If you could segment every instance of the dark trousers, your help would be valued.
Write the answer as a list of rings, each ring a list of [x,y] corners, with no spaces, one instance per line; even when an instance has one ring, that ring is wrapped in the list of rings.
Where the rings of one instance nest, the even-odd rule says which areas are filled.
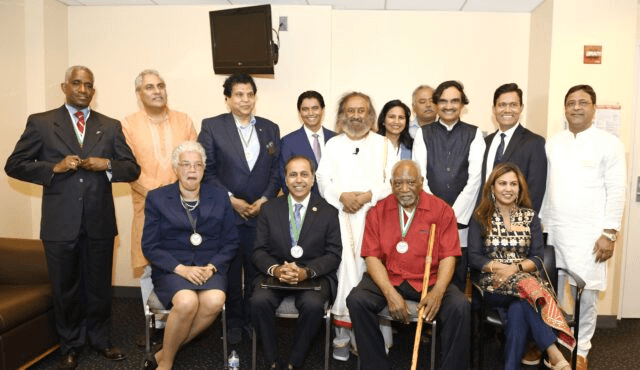
[[[60,347],[61,353],[65,354],[71,350],[79,351],[84,345],[87,337],[91,346],[98,349],[103,349],[111,346],[110,340],[112,267],[114,243],[114,238],[94,239],[88,237],[82,232],[76,240],[68,241],[43,241],[48,267],[48,272],[52,288],[56,326],[60,339]]]
[[[251,259],[254,246],[255,232],[255,227],[244,225],[239,225],[238,230],[240,238],[240,242],[238,250],[230,265],[227,276],[228,284],[226,306],[229,328],[241,328],[251,323],[251,311],[249,305],[249,301],[253,287],[253,283],[256,271]]]
[[[378,287],[366,272],[360,283],[351,291],[346,300],[352,322],[361,363],[364,370],[384,370],[391,369],[391,363],[386,354],[383,337],[378,325],[377,313],[383,310],[387,305],[386,299]],[[469,366],[469,352],[470,304],[462,292],[453,283],[449,285],[443,297],[440,309],[436,317],[439,323],[441,343],[442,357],[440,368],[450,370],[467,370]],[[406,281],[395,289],[406,299],[420,301],[420,293],[411,287]]]
[[[299,313],[294,334],[294,338],[288,362],[296,367],[301,367],[311,344],[320,326],[324,312],[324,303],[330,299],[330,286],[326,278],[320,278],[321,290],[301,290],[297,291],[260,288],[256,286],[250,299],[252,313],[253,325],[261,339],[267,367],[277,359],[277,341],[275,323],[275,311],[285,297],[295,295],[295,306]]]
[[[505,333],[506,337],[505,352],[505,370],[519,370],[521,367],[520,362],[525,351],[527,342],[532,339],[543,352],[558,339],[552,328],[546,325],[542,319],[540,313],[535,311],[528,301],[514,297],[496,294],[486,293],[484,298],[490,307],[505,310],[500,314],[505,322]]]
[[[462,253],[461,257],[458,258],[455,269],[451,284],[454,284],[461,292],[465,292],[467,279],[468,257],[468,251],[467,253],[468,248],[464,247],[466,248],[461,248]]]

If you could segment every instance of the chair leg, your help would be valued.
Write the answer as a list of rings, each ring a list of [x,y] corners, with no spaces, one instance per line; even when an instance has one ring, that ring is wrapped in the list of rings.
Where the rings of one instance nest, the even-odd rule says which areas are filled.
[[[485,331],[485,327],[484,323],[485,313],[483,309],[482,311],[479,324],[479,331],[480,337],[478,343],[478,369],[482,369],[484,366],[484,355],[485,347],[484,345],[486,340],[487,340]]]
[[[331,318],[331,314],[329,310],[328,309],[325,313],[325,365],[324,369],[327,370],[329,369],[329,362],[330,342],[330,336]]]
[[[223,345],[223,369],[224,367],[225,369],[228,364],[228,357],[227,338],[226,317],[226,309],[225,305],[223,305],[222,314],[222,319],[221,317],[222,323]]]
[[[256,356],[257,342],[255,326],[252,331],[252,370],[256,370]]]
[[[575,300],[574,320],[576,323],[574,330],[574,336],[576,343],[573,352],[572,351],[571,369],[575,370],[577,367],[578,346],[579,326],[579,318],[581,306],[580,303],[581,296],[579,294]]]
[[[435,370],[436,350],[436,341],[437,325],[437,321],[434,320],[432,323],[431,345],[431,355],[430,370]]]
[[[152,313],[146,313],[145,316],[145,347],[146,353],[148,356],[151,352],[150,339],[150,327],[153,325],[155,328],[155,315]]]

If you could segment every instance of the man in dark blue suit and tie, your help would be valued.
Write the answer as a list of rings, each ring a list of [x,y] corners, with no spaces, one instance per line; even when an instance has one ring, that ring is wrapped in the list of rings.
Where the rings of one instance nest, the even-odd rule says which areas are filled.
[[[486,148],[483,159],[482,170],[482,184],[480,191],[495,166],[502,162],[512,162],[518,166],[526,179],[533,208],[537,214],[541,207],[546,188],[547,168],[547,160],[545,148],[545,139],[522,126],[519,120],[520,115],[524,107],[522,100],[522,91],[516,83],[508,83],[500,86],[495,91],[493,101],[493,112],[499,129],[485,138]],[[542,354],[532,341],[528,347],[527,351],[522,359],[522,365],[538,365]]]
[[[284,167],[289,158],[295,155],[303,155],[311,159],[314,169],[317,169],[323,152],[325,143],[337,133],[325,128],[322,125],[325,103],[321,94],[312,90],[303,92],[298,98],[297,105],[298,110],[304,125],[299,129],[290,133],[282,138],[280,156],[280,175],[282,183],[282,189],[285,194],[289,193],[286,183]],[[312,190],[314,193],[319,195],[318,185],[314,183]]]
[[[545,148],[545,139],[522,126],[518,119],[524,107],[522,103],[522,90],[514,83],[508,83],[497,88],[494,94],[493,105],[493,110],[499,129],[485,138],[486,148],[483,159],[482,170],[482,185],[497,164],[501,162],[512,162],[519,167],[526,179],[534,210],[539,213],[546,188],[547,166],[547,160]]]
[[[280,187],[278,158],[280,149],[280,136],[278,126],[269,120],[254,116],[256,85],[251,76],[242,73],[230,75],[223,84],[225,100],[231,112],[203,120],[198,140],[205,148],[207,159],[204,182],[221,187],[226,190],[236,214],[236,221],[240,238],[240,244],[237,254],[231,263],[228,274],[227,307],[229,326],[229,343],[236,344],[242,340],[242,328],[250,330],[250,315],[249,302],[255,270],[251,258],[255,237],[256,219],[264,202],[276,196]],[[244,292],[241,274],[244,268]]]
[[[253,261],[260,272],[255,282],[256,285],[275,277],[286,287],[294,286],[301,282],[309,280],[321,287],[317,290],[264,289],[256,287],[251,298],[252,320],[261,338],[265,359],[272,369],[300,369],[311,344],[321,324],[325,302],[334,302],[337,286],[337,270],[341,261],[342,247],[338,211],[317,194],[310,191],[314,182],[314,172],[310,158],[300,155],[294,155],[285,163],[286,183],[290,194],[273,200],[267,203],[258,220]],[[283,299],[289,295],[295,295],[295,305],[299,312],[299,316],[288,360],[280,364],[277,360],[277,341],[274,317],[275,311]]]

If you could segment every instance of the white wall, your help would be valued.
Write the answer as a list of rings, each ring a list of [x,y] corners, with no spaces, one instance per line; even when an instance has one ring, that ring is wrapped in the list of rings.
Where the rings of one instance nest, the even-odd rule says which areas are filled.
[[[274,21],[281,15],[289,16],[289,31],[280,33],[280,60],[273,76],[257,77],[258,91],[257,114],[270,118],[279,124],[283,135],[299,126],[295,102],[300,92],[313,88],[323,94],[327,103],[325,125],[334,127],[336,100],[347,90],[360,90],[371,95],[378,110],[388,100],[399,97],[409,104],[414,87],[425,82],[434,85],[445,79],[459,79],[464,83],[471,102],[466,111],[464,119],[477,124],[485,130],[494,130],[491,120],[491,97],[494,89],[502,82],[516,81],[526,90],[527,78],[529,14],[416,12],[335,11],[325,6],[272,6]],[[205,6],[131,6],[127,7],[69,7],[69,63],[88,65],[95,73],[97,91],[92,106],[101,112],[120,118],[138,109],[132,81],[141,69],[157,68],[167,81],[170,105],[191,115],[199,131],[201,119],[227,111],[221,89],[225,76],[214,76],[212,68],[208,11],[221,8]],[[114,190],[120,236],[116,256],[117,263],[114,273],[116,285],[136,285],[130,266],[129,248],[131,213],[128,185],[117,185]],[[509,45],[509,58],[504,58],[504,44]]]
[[[634,57],[633,48],[639,33],[637,26],[638,6],[635,0],[597,0],[586,6],[579,0],[546,1],[534,14],[333,10],[326,6],[272,6],[274,21],[283,14],[289,17],[289,31],[280,33],[281,45],[280,61],[273,76],[257,77],[258,91],[257,113],[279,123],[283,135],[299,126],[295,104],[297,94],[308,89],[316,89],[324,95],[327,103],[325,126],[334,127],[336,100],[347,90],[359,90],[371,95],[378,111],[387,100],[399,98],[409,104],[413,88],[420,84],[436,85],[447,78],[463,81],[471,103],[464,111],[463,118],[487,131],[494,131],[491,113],[492,94],[497,86],[506,82],[517,82],[525,92],[525,123],[536,132],[552,134],[561,129],[563,95],[571,85],[585,82],[594,85],[600,102],[619,102],[622,106],[622,137],[628,151],[632,143],[631,137]],[[222,8],[217,6],[66,7],[54,0],[0,1],[1,45],[0,97],[3,113],[0,120],[7,134],[0,138],[0,158],[6,159],[23,129],[27,114],[57,107],[64,100],[59,88],[65,67],[72,64],[85,64],[95,72],[97,92],[92,106],[107,115],[120,118],[138,109],[133,86],[134,77],[144,68],[156,68],[163,74],[168,85],[170,106],[191,115],[198,129],[203,118],[227,111],[221,89],[224,76],[214,76],[212,68],[208,11]],[[0,172],[1,207],[0,226],[7,236],[38,237],[40,215],[40,187],[11,180]],[[127,184],[118,184],[114,189],[120,235],[114,270],[114,285],[137,285],[130,268],[129,246],[131,215],[130,192]],[[582,65],[583,44],[603,44],[603,65]],[[610,291],[601,300],[601,314],[615,312],[614,297],[620,279],[611,273]],[[614,271],[620,262],[616,259],[610,263]]]
[[[332,91],[335,100],[346,91],[355,89],[371,95],[378,111],[389,100],[399,98],[410,106],[412,90],[419,85],[428,84],[435,88],[441,82],[447,80],[460,80],[463,84],[470,103],[463,112],[462,119],[490,132],[496,129],[492,121],[491,107],[494,90],[503,83],[516,82],[526,91],[529,50],[530,14],[402,11],[337,11],[333,12],[333,34]]]
[[[67,7],[54,0],[24,1],[0,1],[0,55],[0,104],[1,110],[0,125],[5,129],[0,137],[0,159],[3,166],[24,128],[28,114],[53,108],[61,103],[61,95],[59,85],[67,65]],[[3,236],[34,238],[39,237],[41,197],[42,187],[8,178],[4,171],[0,171],[0,191],[1,197],[0,229],[4,231]]]

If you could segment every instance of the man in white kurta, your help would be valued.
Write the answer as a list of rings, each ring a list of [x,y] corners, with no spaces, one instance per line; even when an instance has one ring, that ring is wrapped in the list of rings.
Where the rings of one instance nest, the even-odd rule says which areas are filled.
[[[577,273],[586,283],[585,290],[582,296],[578,345],[578,369],[587,369],[586,357],[591,347],[590,341],[594,333],[597,316],[596,308],[598,292],[606,289],[606,261],[613,255],[617,233],[620,228],[624,206],[626,169],[623,144],[616,136],[592,126],[592,121],[595,114],[595,93],[589,85],[578,85],[571,88],[565,97],[565,113],[568,123],[568,129],[555,135],[548,140],[546,146],[549,167],[547,191],[541,215],[545,229],[549,234],[548,243],[555,246],[557,265]]]
[[[329,203],[338,209],[343,247],[341,264],[338,270],[338,291],[332,310],[337,328],[334,343],[334,358],[346,361],[349,355],[348,349],[349,343],[355,348],[349,328],[351,323],[346,303],[346,297],[359,282],[366,268],[364,260],[360,254],[366,214],[369,208],[391,193],[389,182],[392,168],[397,160],[391,142],[373,131],[375,126],[376,114],[368,96],[361,93],[349,93],[342,98],[339,104],[337,126],[338,135],[329,140],[326,144],[317,174],[320,193]]]

